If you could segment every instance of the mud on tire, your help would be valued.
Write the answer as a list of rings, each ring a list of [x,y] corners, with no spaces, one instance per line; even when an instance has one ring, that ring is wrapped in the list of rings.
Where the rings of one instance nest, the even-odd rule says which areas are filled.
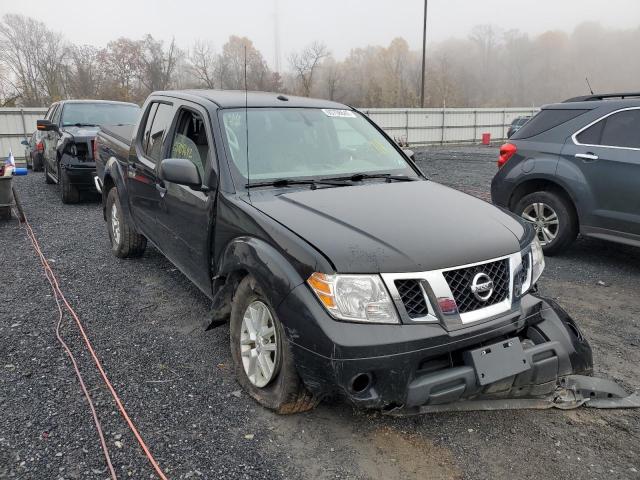
[[[230,346],[236,378],[245,391],[261,405],[275,411],[280,414],[293,414],[313,409],[319,403],[306,388],[298,375],[284,329],[270,303],[253,277],[247,276],[238,285],[233,299],[230,324]],[[240,341],[243,318],[246,310],[255,301],[261,302],[269,308],[276,331],[277,354],[275,372],[270,382],[261,388],[252,383],[246,373],[243,364]]]

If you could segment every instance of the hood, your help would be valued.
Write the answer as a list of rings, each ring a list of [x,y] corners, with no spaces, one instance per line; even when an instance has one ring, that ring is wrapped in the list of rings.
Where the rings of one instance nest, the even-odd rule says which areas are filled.
[[[425,271],[451,267],[492,259],[519,251],[527,231],[520,221],[496,207],[472,196],[430,181],[370,183],[355,186],[277,193],[270,191],[255,191],[251,193],[251,204],[294,232],[323,253],[333,263],[338,273],[388,273]]]

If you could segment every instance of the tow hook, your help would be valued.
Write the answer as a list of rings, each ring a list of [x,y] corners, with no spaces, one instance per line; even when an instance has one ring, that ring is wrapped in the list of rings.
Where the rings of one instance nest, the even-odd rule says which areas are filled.
[[[640,396],[638,391],[630,394],[618,384],[610,380],[580,375],[571,375],[560,378],[555,391],[545,397],[523,398],[478,398],[446,404],[434,405],[425,405],[409,409],[403,408],[395,409],[384,413],[393,416],[405,416],[429,413],[460,411],[483,411],[533,409],[546,409],[555,408],[565,410],[575,409],[582,406],[590,408],[611,409],[617,409],[640,408]]]

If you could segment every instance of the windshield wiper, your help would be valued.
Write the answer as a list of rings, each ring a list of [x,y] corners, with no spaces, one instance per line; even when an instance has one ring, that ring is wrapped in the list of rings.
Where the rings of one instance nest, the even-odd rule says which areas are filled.
[[[277,188],[298,185],[311,185],[312,189],[316,189],[318,185],[341,186],[349,186],[350,184],[339,180],[333,181],[332,179],[320,180],[315,180],[311,179],[305,180],[288,179],[284,178],[271,181],[255,182],[245,184],[246,188],[263,187],[271,186]]]
[[[357,182],[361,181],[365,179],[377,179],[375,178],[387,179],[387,181],[395,180],[398,181],[414,181],[419,179],[419,177],[411,177],[404,175],[393,175],[388,173],[374,174],[361,173],[357,173],[347,177],[337,177],[324,180],[348,180],[353,182]]]
[[[65,127],[73,126],[78,127],[94,127],[98,126],[96,124],[82,123],[75,123],[73,124],[64,124]]]

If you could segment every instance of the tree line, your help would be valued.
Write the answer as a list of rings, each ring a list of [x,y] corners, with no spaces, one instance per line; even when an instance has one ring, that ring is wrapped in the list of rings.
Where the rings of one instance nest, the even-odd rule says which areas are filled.
[[[394,38],[388,46],[368,46],[355,48],[342,60],[336,59],[324,43],[317,41],[288,54],[286,71],[274,72],[248,37],[231,36],[220,49],[203,39],[186,48],[146,35],[142,39],[117,38],[100,48],[90,45],[76,45],[66,40],[63,34],[47,27],[43,22],[22,15],[6,14],[0,23],[0,106],[44,106],[63,98],[97,98],[141,102],[152,90],[191,88],[243,89],[245,85],[251,90],[271,91],[326,98],[359,107],[417,107],[420,97],[421,53],[410,49],[406,39]],[[427,50],[425,97],[427,107],[499,107],[540,105],[588,92],[585,77],[597,91],[639,91],[640,65],[640,28],[628,30],[607,29],[596,23],[583,23],[572,32],[550,31],[534,36],[515,30],[506,31],[490,25],[475,26],[467,38],[455,38],[430,44]]]

